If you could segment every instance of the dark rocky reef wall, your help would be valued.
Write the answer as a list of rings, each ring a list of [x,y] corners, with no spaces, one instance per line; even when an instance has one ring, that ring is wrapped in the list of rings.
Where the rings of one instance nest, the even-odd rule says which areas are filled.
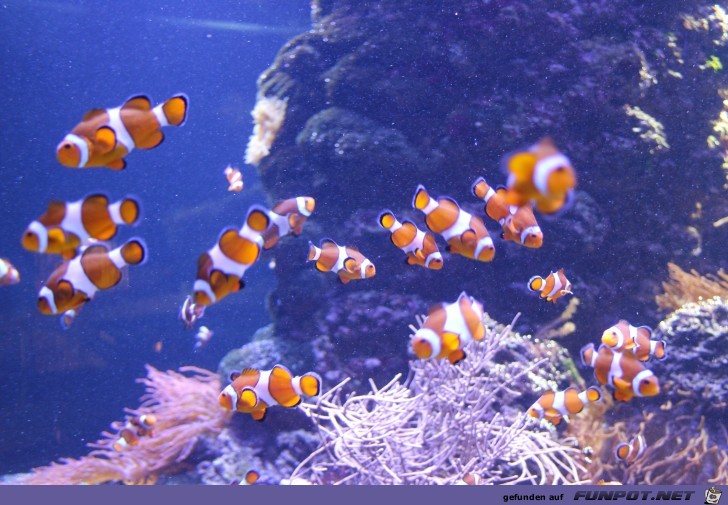
[[[582,303],[575,320],[580,338],[571,342],[575,349],[624,316],[640,324],[657,324],[653,298],[670,260],[715,272],[725,259],[718,250],[722,239],[709,224],[727,211],[719,155],[707,149],[706,139],[722,105],[716,89],[726,84],[724,74],[698,67],[713,54],[728,56],[707,34],[684,29],[680,14],[699,15],[706,1],[552,1],[464,0],[443,2],[322,0],[312,2],[313,29],[289,41],[259,81],[259,95],[288,99],[286,119],[269,155],[261,160],[258,169],[271,201],[301,194],[315,196],[318,205],[302,237],[276,247],[278,287],[268,300],[278,338],[335,350],[340,358],[318,361],[322,368],[353,370],[368,365],[378,380],[389,381],[392,371],[406,367],[408,324],[432,302],[453,301],[461,289],[481,300],[492,317],[508,322],[517,311],[525,312],[520,324],[528,331],[557,316],[561,308],[543,304],[524,290],[528,277],[564,267]],[[482,216],[482,207],[470,194],[470,183],[481,174],[494,185],[506,181],[500,167],[504,154],[527,146],[548,134],[572,160],[580,178],[575,207],[556,219],[539,216],[546,240],[541,250],[529,250],[496,239],[496,259],[487,265],[447,254],[440,273],[404,265],[404,256],[377,225],[377,214],[385,207],[425,228],[421,214],[411,211],[411,196],[420,182],[435,196],[452,195],[465,208]],[[308,238],[317,243],[322,236],[356,246],[377,265],[377,277],[341,286],[332,274],[317,273],[312,264],[304,265]],[[638,107],[663,123],[669,150],[640,137],[638,119],[625,114],[625,105]],[[701,259],[690,255],[697,243],[686,227],[693,226],[703,235]],[[696,201],[703,203],[703,217],[692,221]],[[501,232],[486,218],[492,236]]]

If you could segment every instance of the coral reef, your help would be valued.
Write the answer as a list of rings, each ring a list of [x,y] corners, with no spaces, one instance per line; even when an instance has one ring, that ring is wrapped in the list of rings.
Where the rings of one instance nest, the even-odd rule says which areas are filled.
[[[343,395],[344,381],[324,394],[316,404],[306,404],[301,407],[316,424],[323,443],[292,473],[291,480],[303,480],[318,484],[454,484],[469,473],[481,477],[483,483],[506,483],[563,484],[583,481],[587,472],[580,462],[580,451],[558,441],[551,432],[536,430],[516,402],[525,390],[534,388],[530,379],[538,375],[544,384],[554,379],[546,365],[550,358],[527,353],[518,361],[512,361],[513,355],[522,352],[513,348],[524,342],[523,336],[510,337],[510,325],[494,332],[495,323],[486,317],[490,332],[484,341],[466,346],[468,357],[456,366],[436,360],[410,362],[411,373],[406,381],[400,382],[401,374],[380,388],[372,380],[370,393]]]
[[[259,98],[251,114],[254,121],[254,128],[253,133],[250,137],[245,155],[245,160],[247,164],[258,165],[262,159],[270,154],[270,150],[285,119],[287,105],[287,101],[279,99],[275,97],[266,97],[264,96]]]
[[[662,284],[664,293],[656,296],[655,300],[660,309],[671,310],[676,310],[686,304],[698,302],[718,296],[728,299],[728,275],[721,268],[716,275],[708,274],[703,276],[693,269],[688,273],[672,262],[668,266],[670,280]]]
[[[155,414],[158,419],[154,437],[144,437],[138,444],[118,453],[111,447],[118,438],[118,433],[103,432],[100,441],[88,445],[94,449],[87,456],[76,459],[65,458],[48,466],[34,469],[32,473],[22,480],[22,484],[97,484],[113,481],[122,481],[126,483],[153,483],[161,473],[173,473],[176,466],[185,461],[201,438],[217,434],[230,418],[230,413],[218,407],[217,397],[221,388],[216,374],[196,367],[181,367],[178,372],[171,371],[163,372],[147,365],[147,377],[137,380],[146,387],[138,409],[126,410],[129,415]]]

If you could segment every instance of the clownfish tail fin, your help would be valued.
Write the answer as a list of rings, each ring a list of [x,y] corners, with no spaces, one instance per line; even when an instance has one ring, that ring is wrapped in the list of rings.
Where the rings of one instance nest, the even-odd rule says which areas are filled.
[[[147,254],[147,246],[140,238],[133,238],[124,244],[121,248],[120,252],[123,259],[128,265],[139,265],[145,261]]]
[[[422,210],[426,207],[430,200],[430,197],[425,187],[420,184],[417,188],[414,196],[412,204],[413,208],[418,210]]]
[[[162,111],[169,125],[176,126],[181,126],[186,122],[189,100],[186,94],[178,94],[167,100],[162,106]]]
[[[544,280],[542,277],[538,276],[534,276],[529,279],[528,286],[529,290],[535,292],[539,292],[541,289],[543,285]]]
[[[396,219],[392,211],[386,208],[379,216],[379,225],[386,229],[390,230],[395,223]]]
[[[316,246],[310,241],[309,242],[309,252],[308,256],[307,261],[313,261],[318,259],[321,253],[321,249]]]
[[[137,223],[140,217],[140,204],[138,200],[131,197],[127,197],[121,201],[119,208],[119,214],[124,224],[129,225],[133,225]]]
[[[306,396],[311,397],[319,395],[321,391],[321,385],[322,381],[320,376],[314,372],[310,372],[301,376],[299,384],[301,392]]]
[[[486,195],[488,191],[489,187],[487,183],[483,177],[480,177],[472,184],[471,189],[473,195],[480,199],[485,199]]]

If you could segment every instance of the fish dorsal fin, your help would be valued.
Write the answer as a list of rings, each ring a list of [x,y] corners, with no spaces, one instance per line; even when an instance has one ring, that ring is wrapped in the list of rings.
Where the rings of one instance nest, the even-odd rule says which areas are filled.
[[[244,368],[240,373],[241,376],[245,376],[256,375],[260,373],[258,369],[252,368]]]
[[[232,382],[236,380],[241,374],[241,372],[239,371],[231,371],[229,375],[229,380]]]
[[[123,109],[134,109],[138,110],[147,111],[151,110],[152,108],[151,100],[145,95],[138,95],[128,99],[121,107]]]
[[[320,242],[319,248],[323,250],[325,246],[332,246],[338,248],[338,244],[332,239],[328,238],[322,238]]]
[[[357,263],[357,262],[354,258],[350,257],[348,257],[344,260],[343,265],[344,269],[348,272],[353,274],[358,272]]]
[[[109,126],[105,125],[97,129],[95,135],[95,142],[99,145],[101,149],[103,154],[109,153],[115,149],[117,144],[117,136],[115,130]]]
[[[534,154],[526,152],[522,152],[514,155],[508,160],[508,169],[517,179],[521,180],[529,177],[532,173],[537,161],[536,157]]]
[[[91,120],[96,117],[105,113],[106,113],[106,109],[94,108],[85,113],[82,119],[83,121],[87,121]]]
[[[278,378],[288,380],[292,379],[292,373],[283,365],[278,364],[273,367],[270,374]]]
[[[428,316],[440,310],[443,310],[443,308],[442,304],[434,304],[430,306],[428,310]]]
[[[83,251],[82,256],[83,257],[94,254],[105,254],[109,251],[108,247],[102,244],[96,244],[89,246]]]

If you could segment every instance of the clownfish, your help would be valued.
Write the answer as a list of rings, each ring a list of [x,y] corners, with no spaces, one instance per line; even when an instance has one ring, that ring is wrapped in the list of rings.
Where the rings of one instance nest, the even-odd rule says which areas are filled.
[[[440,253],[434,237],[431,233],[420,230],[413,222],[406,220],[403,222],[399,222],[390,210],[384,210],[379,217],[379,225],[391,233],[391,240],[394,245],[402,250],[407,256],[406,262],[410,265],[418,265],[435,270],[440,270],[443,265],[442,253]]]
[[[448,198],[442,197],[437,200],[432,199],[423,185],[419,185],[413,199],[412,206],[426,215],[426,225],[431,232],[439,234],[448,242],[449,249],[454,253],[472,259],[485,262],[493,261],[495,250],[493,241],[481,219],[462,210],[455,200]]]
[[[243,178],[242,174],[239,169],[231,167],[230,165],[225,168],[224,173],[229,184],[228,191],[240,192],[244,187]]]
[[[309,252],[307,261],[315,261],[316,269],[322,272],[332,272],[337,274],[341,283],[348,284],[351,280],[372,278],[376,273],[376,269],[374,264],[353,246],[340,246],[331,239],[322,239],[320,243],[320,247],[316,247],[312,242],[309,242]]]
[[[557,299],[568,294],[573,294],[571,290],[572,285],[565,276],[562,268],[556,272],[552,272],[545,279],[539,276],[534,276],[529,279],[528,286],[529,290],[535,292],[540,292],[540,297],[548,302],[555,303]]]
[[[307,196],[302,196],[281,201],[275,204],[273,208],[267,212],[270,220],[270,226],[263,232],[264,244],[264,249],[270,249],[277,243],[279,239],[289,234],[299,236],[303,231],[303,226],[307,219],[311,215],[315,208],[315,199]]]
[[[454,303],[449,304],[443,303],[435,305],[431,308],[421,327],[415,331],[411,341],[412,349],[415,355],[421,359],[433,359],[447,358],[453,365],[466,357],[463,347],[473,340],[480,341],[485,337],[486,332],[482,321],[484,312],[482,304],[466,294],[462,292]]]
[[[634,327],[625,320],[620,320],[617,324],[604,331],[601,342],[616,351],[630,351],[636,356],[638,360],[643,362],[647,361],[652,357],[662,360],[666,358],[666,343],[664,340],[656,341],[651,339],[653,329],[647,326]]]
[[[501,187],[495,190],[487,184],[484,178],[480,176],[470,188],[475,196],[485,201],[485,210],[486,214],[501,225],[503,229],[502,238],[530,248],[540,248],[543,244],[543,233],[536,219],[531,206],[527,204],[519,207],[508,204],[506,198],[506,189]]]
[[[631,464],[645,452],[646,446],[644,438],[640,433],[627,443],[621,443],[616,446],[614,452],[615,458],[619,461],[627,465]]]
[[[67,310],[61,315],[60,322],[61,326],[63,330],[68,330],[71,326],[82,307],[78,307],[76,308]]]
[[[615,388],[614,397],[617,401],[629,401],[633,396],[642,397],[649,397],[657,395],[660,391],[659,382],[653,372],[645,368],[633,353],[625,352],[615,352],[603,343],[596,351],[594,344],[588,344],[581,349],[580,355],[583,364],[594,368],[594,376],[600,384],[609,385]]]
[[[196,352],[203,348],[210,341],[214,334],[214,332],[205,326],[201,326],[195,336],[196,341],[194,346],[193,351]]]
[[[92,109],[84,115],[82,121],[59,143],[56,153],[57,159],[62,165],[73,168],[96,167],[105,167],[115,170],[121,170],[126,167],[125,156],[135,148],[151,149],[161,144],[165,137],[160,128],[167,126],[182,126],[186,119],[189,99],[185,94],[177,94],[162,104],[153,107],[149,98],[143,95],[134,96],[119,107],[107,109]]]
[[[78,253],[79,248],[92,239],[99,240],[109,240],[115,236],[119,225],[136,225],[140,217],[140,206],[138,200],[128,197],[112,204],[104,194],[95,194],[73,202],[52,201],[43,215],[29,225],[23,235],[21,242],[24,248],[31,251],[50,254],[60,254],[68,260]]]
[[[157,417],[152,414],[146,414],[128,419],[119,433],[119,437],[112,446],[117,452],[121,452],[128,447],[138,445],[140,437],[146,436],[151,437],[154,435],[153,428],[157,422]]]
[[[140,239],[131,239],[120,247],[110,250],[106,245],[100,244],[91,245],[84,250],[82,254],[61,264],[51,275],[39,292],[37,304],[39,310],[43,315],[60,314],[73,309],[77,309],[93,298],[97,291],[109,289],[119,283],[122,277],[122,268],[129,265],[138,265],[143,262],[147,254],[146,247]]]
[[[254,470],[251,470],[246,473],[244,477],[240,480],[239,485],[253,485],[258,481],[260,476],[258,472]]]
[[[262,233],[268,226],[270,222],[266,209],[255,205],[249,208],[244,227],[239,231],[232,228],[223,229],[216,244],[210,249],[199,257],[197,276],[194,284],[192,301],[199,306],[207,306],[219,301],[229,294],[238,291],[244,287],[244,282],[242,278],[246,270],[258,260],[263,246],[263,240]]]
[[[467,473],[459,480],[454,483],[454,485],[484,485],[484,479],[480,475],[472,473]]]
[[[600,390],[596,387],[591,387],[580,393],[576,387],[570,387],[562,391],[547,391],[531,406],[528,412],[529,415],[540,420],[544,418],[555,425],[559,424],[563,416],[568,415],[573,415],[581,412],[588,403],[599,401],[602,398]]]
[[[527,151],[514,154],[505,161],[508,172],[506,199],[510,205],[522,206],[534,201],[537,211],[547,214],[552,214],[561,209],[570,197],[576,185],[576,176],[575,171],[569,159],[556,148],[550,138],[545,137]]]
[[[269,407],[278,405],[288,408],[297,406],[302,400],[301,395],[309,397],[317,396],[320,392],[321,386],[321,377],[313,371],[297,377],[293,377],[290,371],[282,365],[275,365],[272,370],[265,371],[249,368],[242,371],[231,373],[230,378],[232,382],[219,395],[219,405],[225,409],[250,414],[255,421],[263,421]]]
[[[196,321],[204,316],[205,308],[206,307],[193,303],[191,296],[187,296],[180,309],[178,316],[183,323],[186,329],[190,329],[195,325]]]
[[[20,283],[20,275],[18,270],[11,264],[9,260],[4,258],[0,258],[0,286],[14,285]]]

